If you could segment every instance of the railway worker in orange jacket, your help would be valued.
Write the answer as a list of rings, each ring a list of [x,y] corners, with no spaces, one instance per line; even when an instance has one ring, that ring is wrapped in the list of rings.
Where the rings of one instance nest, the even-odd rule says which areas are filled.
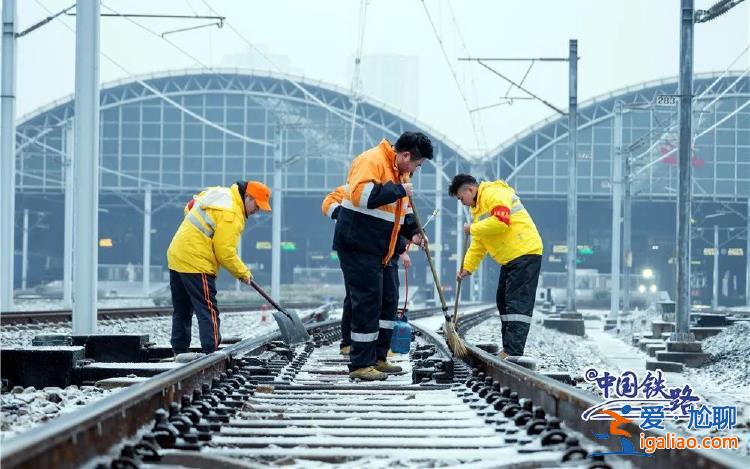
[[[396,252],[399,236],[403,236],[419,245],[423,244],[410,209],[408,197],[414,193],[408,175],[433,156],[432,144],[426,135],[416,132],[404,132],[393,146],[387,139],[355,158],[349,171],[346,189],[336,223],[332,248],[337,252],[352,305],[350,366],[350,377],[365,380],[382,380],[387,378],[387,373],[394,373],[401,370],[387,361],[387,346],[383,347],[386,337],[379,334],[379,323],[382,310],[383,292],[383,272]]]
[[[401,260],[406,268],[411,267],[411,261],[406,250],[409,241],[401,235],[395,250],[395,254],[391,261],[383,270],[383,299],[379,326],[378,347],[390,347],[391,338],[398,307],[398,299],[400,283],[398,276],[398,260]],[[341,333],[340,354],[347,356],[351,353],[351,301],[348,288],[345,282],[345,297],[343,303],[341,323]],[[321,209],[324,215],[334,220],[338,217],[346,186],[339,186],[331,192],[324,198]],[[387,356],[388,348],[384,351],[379,350],[378,355]],[[380,340],[382,334],[384,340]]]
[[[221,340],[219,314],[216,304],[216,289],[215,282],[219,267],[222,266],[243,283],[249,283],[252,278],[251,272],[238,255],[237,246],[247,218],[259,210],[270,211],[270,189],[258,181],[239,181],[230,187],[211,187],[196,195],[185,207],[185,216],[170,244],[167,253],[173,308],[171,345],[175,354],[187,352],[190,345],[192,314],[194,310],[197,317],[202,351],[207,354],[216,351]]]
[[[502,323],[502,345],[501,358],[523,355],[532,315],[541,265],[543,247],[541,238],[530,215],[521,202],[514,189],[502,180],[478,183],[472,175],[458,174],[453,179],[449,187],[449,194],[461,201],[463,205],[470,207],[473,223],[464,225],[465,233],[471,234],[471,242],[466,254],[463,270],[456,275],[461,279],[473,274],[487,253],[501,266],[496,301]]]

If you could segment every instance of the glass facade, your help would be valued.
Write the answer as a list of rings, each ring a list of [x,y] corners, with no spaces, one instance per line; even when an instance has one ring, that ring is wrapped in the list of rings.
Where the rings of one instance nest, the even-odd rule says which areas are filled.
[[[656,97],[677,95],[676,83],[672,80],[648,84],[622,93],[615,93],[580,104],[577,152],[578,192],[581,197],[610,198],[614,133],[613,122],[613,109],[615,101],[623,102],[622,140],[625,151],[632,159],[633,192],[636,197],[673,198],[677,180],[677,104],[660,105]],[[733,199],[745,199],[750,191],[750,78],[731,74],[723,78],[704,76],[696,79],[693,129],[696,136],[693,155],[694,197]],[[485,163],[489,174],[511,180],[518,190],[528,196],[564,195],[567,191],[568,143],[567,117],[546,122],[497,149]]]
[[[282,78],[251,75],[226,75],[201,74],[148,79],[148,83],[181,107],[175,106],[135,82],[105,88],[102,92],[100,128],[101,188],[103,193],[142,191],[147,184],[162,193],[221,184],[244,177],[266,181],[272,180],[274,150],[279,135],[282,143],[280,153],[284,168],[283,185],[289,192],[321,192],[340,185],[344,179],[351,157],[387,138],[393,141],[405,130],[421,130],[431,136],[436,148],[445,158],[460,162],[457,148],[423,126],[369,102],[358,102],[356,118],[352,119],[352,103],[342,91],[315,85],[304,85],[304,93]],[[72,102],[68,101],[25,120],[18,128],[18,187],[22,190],[61,190],[63,177],[62,164],[66,138],[73,114]],[[434,167],[427,171],[434,181]],[[421,185],[434,189],[434,182]],[[417,175],[416,183],[420,184],[423,176]]]
[[[258,179],[271,185],[276,152],[282,163],[284,196],[282,241],[294,242],[298,250],[282,254],[282,282],[292,282],[294,269],[335,269],[339,265],[330,252],[332,225],[318,211],[324,194],[343,183],[351,157],[385,138],[393,140],[405,130],[420,130],[430,135],[444,170],[441,176],[434,163],[425,165],[415,176],[416,202],[424,219],[434,209],[438,177],[442,179],[442,245],[438,251],[442,253],[442,276],[450,279],[455,269],[457,204],[446,196],[447,178],[458,172],[471,172],[484,179],[506,178],[517,188],[543,236],[545,252],[544,271],[561,272],[564,266],[554,248],[565,243],[565,206],[568,162],[567,119],[557,117],[542,122],[479,159],[469,160],[460,148],[435,131],[408,118],[386,105],[365,99],[356,104],[356,119],[352,119],[353,103],[346,90],[301,79],[296,86],[284,76],[224,72],[187,72],[143,78],[178,107],[133,81],[104,86],[101,93],[100,236],[112,239],[114,247],[100,250],[100,263],[113,265],[140,264],[141,256],[143,194],[145,186],[152,186],[156,214],[153,218],[152,263],[163,267],[165,251],[181,217],[185,200],[204,186],[230,184],[239,179]],[[617,99],[624,104],[622,142],[633,159],[634,226],[633,243],[635,253],[649,253],[642,260],[635,256],[634,269],[658,255],[666,267],[674,247],[674,189],[676,185],[676,106],[656,105],[657,96],[677,94],[675,80],[649,83],[612,93],[579,105],[578,147],[579,244],[591,246],[593,254],[581,259],[581,267],[608,273],[611,220],[611,178],[614,134],[612,109]],[[721,209],[712,202],[721,199],[743,212],[750,190],[750,78],[731,74],[720,79],[714,76],[696,76],[694,173],[696,214],[708,214]],[[30,263],[29,282],[61,279],[63,206],[61,197],[74,103],[69,99],[51,105],[22,120],[17,129],[17,185],[19,205],[45,214],[46,223],[30,232],[30,246],[40,258]],[[245,230],[243,251],[261,282],[269,275],[270,252],[256,243],[270,241],[270,217],[260,217]],[[423,255],[415,253],[410,285],[431,286]],[[487,262],[481,294],[492,299],[497,268]],[[732,285],[740,292],[744,276],[741,267],[731,267]],[[433,241],[438,222],[428,230]],[[698,249],[703,241],[696,235],[694,244]],[[729,261],[747,261],[745,254]],[[657,226],[652,223],[654,218],[666,221]],[[664,287],[672,280],[664,273]]]

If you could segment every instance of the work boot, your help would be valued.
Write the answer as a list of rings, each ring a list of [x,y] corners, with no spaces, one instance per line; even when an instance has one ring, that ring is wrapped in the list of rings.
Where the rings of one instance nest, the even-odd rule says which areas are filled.
[[[394,374],[402,372],[402,367],[392,364],[387,361],[388,360],[382,359],[377,360],[375,368],[377,371],[389,374]]]
[[[510,355],[503,350],[501,350],[497,355],[499,359],[503,360],[507,359]]]
[[[368,367],[360,368],[349,373],[350,378],[355,379],[359,379],[365,381],[374,381],[383,380],[387,379],[387,374],[381,372],[377,370],[374,367],[370,366]]]
[[[346,356],[348,356],[350,353],[351,346],[343,346],[341,347],[340,348],[340,354]]]

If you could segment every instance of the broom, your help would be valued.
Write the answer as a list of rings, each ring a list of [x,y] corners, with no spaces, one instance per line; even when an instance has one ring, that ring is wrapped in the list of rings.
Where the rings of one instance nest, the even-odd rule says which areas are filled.
[[[453,354],[459,357],[465,356],[468,352],[460,337],[456,331],[453,323],[451,317],[448,312],[448,307],[444,297],[443,290],[436,270],[433,263],[429,248],[426,235],[421,224],[416,208],[411,196],[409,196],[409,200],[418,229],[424,241],[424,249],[427,259],[438,293],[445,320],[443,327],[444,336],[449,347]]]
[[[463,279],[457,277],[454,310],[453,316],[451,322],[454,331],[456,330],[458,322],[458,313],[462,281]],[[469,352],[456,332],[457,341],[460,343],[455,349],[451,347],[455,355],[462,359]],[[461,266],[461,271],[463,269],[465,258],[468,247],[468,242],[469,236],[467,233],[464,237],[464,248]]]

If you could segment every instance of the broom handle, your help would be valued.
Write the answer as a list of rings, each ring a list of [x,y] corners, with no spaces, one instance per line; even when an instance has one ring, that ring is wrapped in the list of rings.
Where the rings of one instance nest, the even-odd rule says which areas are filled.
[[[422,227],[416,208],[411,196],[409,196],[410,205],[411,205],[413,213],[419,232],[422,236],[424,241],[424,248],[429,266],[436,286],[444,315],[448,318],[448,308],[439,279],[432,260],[429,248],[429,243],[427,242],[427,238]]]
[[[457,283],[454,310],[452,321],[455,325],[457,324],[458,312],[460,297],[461,287],[463,278],[457,278]],[[465,233],[464,239],[463,252],[461,266],[461,270],[463,270],[465,259],[466,254],[468,249],[468,245],[469,235]]]

